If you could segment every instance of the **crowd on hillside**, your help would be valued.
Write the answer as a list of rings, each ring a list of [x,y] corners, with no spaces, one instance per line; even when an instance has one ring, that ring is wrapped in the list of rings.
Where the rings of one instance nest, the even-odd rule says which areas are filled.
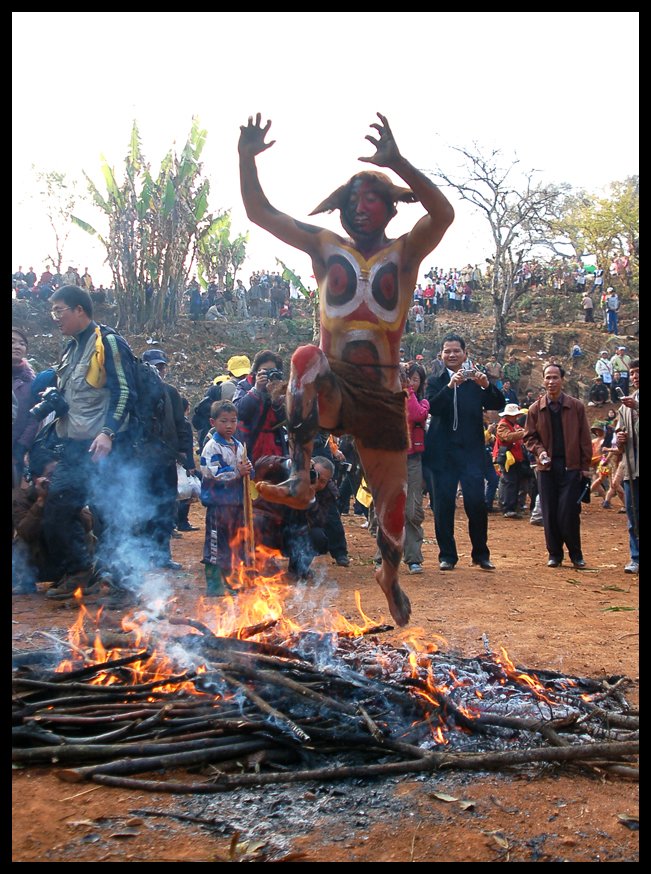
[[[206,513],[204,553],[207,591],[219,595],[232,589],[234,563],[247,557],[232,554],[233,532],[242,527],[245,483],[251,478],[275,485],[289,477],[289,438],[284,390],[288,362],[271,349],[261,349],[255,357],[233,356],[193,411],[168,378],[170,363],[163,349],[148,349],[143,372],[124,337],[93,320],[93,304],[112,300],[113,293],[71,265],[64,273],[18,269],[12,276],[13,295],[48,306],[67,343],[60,361],[36,375],[26,359],[29,337],[23,326],[13,328],[13,430],[15,587],[32,589],[38,579],[51,582],[48,598],[69,598],[79,589],[123,597],[144,566],[174,568],[170,540],[188,526],[188,498],[180,496],[180,480],[195,476]],[[492,355],[480,361],[458,334],[448,333],[441,342],[440,352],[426,360],[425,347],[409,361],[401,348],[399,366],[410,425],[404,559],[411,573],[422,573],[424,503],[432,510],[441,570],[451,570],[458,560],[454,538],[455,501],[462,493],[473,547],[472,560],[484,569],[493,569],[487,544],[487,515],[498,508],[509,519],[521,518],[526,506],[533,524],[543,523],[551,562],[561,563],[563,539],[575,566],[583,567],[577,518],[567,495],[576,493],[578,473],[591,471],[588,489],[602,495],[604,510],[623,495],[631,526],[637,526],[631,460],[614,435],[628,433],[629,449],[637,437],[639,402],[639,364],[622,345],[601,351],[587,404],[610,406],[599,447],[592,442],[584,403],[564,392],[565,366],[554,358],[542,362],[543,385],[524,385],[522,365],[512,353],[504,363]],[[314,556],[329,552],[336,564],[350,563],[341,515],[350,511],[351,499],[373,531],[373,509],[353,439],[322,432],[313,452],[314,506],[306,512],[257,497],[252,506],[255,540],[287,557],[290,578],[306,579]],[[191,320],[291,319],[294,305],[290,282],[277,272],[259,270],[250,275],[248,289],[239,278],[231,287],[211,279],[204,289],[193,276],[183,294]],[[440,308],[467,314],[477,309],[472,296],[490,281],[490,263],[485,278],[477,265],[460,269],[431,267],[414,289],[405,327],[405,339],[428,331]],[[613,286],[605,286],[604,270],[574,266],[573,291],[581,292],[586,321],[594,321],[594,307],[586,304],[598,290],[606,332],[617,337],[619,298]],[[143,410],[152,386],[137,383],[152,369],[165,387],[157,401],[156,428],[143,427]],[[515,280],[536,287],[549,279],[536,262],[525,265]],[[560,469],[573,470],[568,494]],[[631,538],[631,568],[640,562]],[[578,343],[570,355],[572,362],[584,355]],[[540,460],[552,445],[549,470]],[[627,458],[629,488],[622,462]]]

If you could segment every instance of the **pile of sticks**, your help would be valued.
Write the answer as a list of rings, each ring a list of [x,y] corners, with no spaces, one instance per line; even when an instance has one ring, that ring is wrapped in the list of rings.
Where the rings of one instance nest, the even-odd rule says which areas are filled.
[[[239,631],[239,638],[215,636],[207,627],[191,619],[175,619],[172,624],[190,626],[197,632],[174,638],[174,643],[200,655],[203,668],[135,682],[131,666],[144,664],[151,655],[144,650],[65,672],[38,671],[26,664],[13,672],[13,763],[19,767],[57,764],[57,777],[72,782],[87,780],[114,786],[179,793],[214,793],[242,786],[422,772],[453,768],[486,770],[508,768],[539,762],[566,764],[635,779],[637,772],[639,718],[623,699],[626,677],[603,681],[575,678],[572,709],[564,705],[557,716],[548,701],[533,718],[485,708],[472,716],[440,684],[433,689],[426,676],[413,673],[403,651],[383,645],[393,664],[403,666],[386,677],[364,668],[378,648],[377,637],[337,641],[337,657],[322,668],[315,659],[299,653],[300,636],[293,642],[249,639],[264,633],[273,623]],[[443,724],[448,740],[458,732],[480,736],[482,751],[454,752],[452,743],[434,743],[435,729]],[[504,688],[517,682],[486,656],[481,665]],[[554,696],[559,674],[535,672]],[[130,775],[164,771],[164,779],[135,779]],[[443,654],[430,655],[430,671]],[[187,779],[187,772],[200,773],[200,780]]]

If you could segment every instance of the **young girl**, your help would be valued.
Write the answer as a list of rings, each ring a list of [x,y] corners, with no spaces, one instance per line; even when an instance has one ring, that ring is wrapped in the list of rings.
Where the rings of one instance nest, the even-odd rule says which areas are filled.
[[[229,401],[217,401],[212,404],[210,420],[211,429],[201,453],[200,461],[202,476],[201,502],[207,507],[203,559],[206,571],[207,595],[216,596],[236,592],[226,581],[232,572],[233,558],[232,551],[236,533],[244,526],[243,491],[242,478],[251,472],[252,466],[247,458],[244,444],[234,438],[238,423],[237,407]],[[243,552],[236,557],[243,558]]]
[[[423,508],[423,482],[422,455],[424,448],[426,422],[429,411],[429,401],[424,397],[426,374],[423,367],[416,362],[411,362],[406,367],[407,411],[410,433],[410,446],[407,459],[408,475],[405,527],[404,560],[411,574],[423,573],[422,565],[423,561],[422,546],[424,534],[422,524],[425,516]]]

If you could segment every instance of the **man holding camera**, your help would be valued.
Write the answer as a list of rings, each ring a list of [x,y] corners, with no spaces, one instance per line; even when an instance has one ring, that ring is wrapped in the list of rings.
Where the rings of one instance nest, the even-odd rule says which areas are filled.
[[[537,461],[536,471],[548,557],[547,567],[556,568],[562,566],[564,545],[575,569],[582,570],[587,566],[583,557],[580,534],[581,493],[584,486],[582,480],[589,476],[592,456],[592,444],[590,428],[585,407],[581,401],[563,392],[564,368],[557,363],[547,363],[543,369],[545,394],[529,407],[525,428],[524,444]]]
[[[439,546],[439,566],[442,571],[453,570],[459,559],[454,534],[454,524],[457,488],[460,482],[472,546],[471,561],[484,570],[494,570],[487,543],[488,515],[485,500],[485,450],[483,420],[483,410],[501,410],[505,404],[505,398],[499,389],[491,383],[487,375],[467,365],[466,341],[460,336],[451,332],[442,338],[441,357],[446,369],[437,377],[430,376],[427,381],[425,395],[430,404],[430,423],[425,439],[423,466],[432,472],[434,499],[433,505],[436,538]]]
[[[69,338],[56,369],[56,386],[48,392],[46,414],[52,410],[56,413],[55,430],[60,461],[53,473],[43,517],[43,534],[52,563],[61,575],[57,584],[47,592],[48,597],[71,597],[79,587],[84,591],[99,582],[80,513],[85,504],[91,507],[100,544],[105,543],[111,526],[115,527],[115,507],[121,503],[120,487],[116,477],[117,461],[121,448],[130,444],[126,435],[133,389],[128,377],[131,352],[125,340],[118,333],[109,333],[102,339],[99,326],[93,319],[93,305],[89,292],[75,285],[63,285],[50,298],[51,314],[62,335]],[[107,552],[116,546],[107,543]]]
[[[269,350],[264,350],[257,353],[254,359],[250,376],[240,381],[232,400],[238,411],[238,429],[236,437],[246,445],[249,460],[254,464],[264,455],[275,456],[288,456],[288,441],[284,423],[286,419],[285,402],[286,383],[283,378],[283,362],[279,355]]]

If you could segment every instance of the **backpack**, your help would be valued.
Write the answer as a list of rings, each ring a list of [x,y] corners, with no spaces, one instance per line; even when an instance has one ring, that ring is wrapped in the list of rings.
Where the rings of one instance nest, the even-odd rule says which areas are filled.
[[[210,411],[213,403],[221,398],[221,384],[213,384],[208,389],[203,399],[194,408],[191,424],[197,432],[199,445],[201,449],[210,428]]]
[[[136,446],[152,442],[156,440],[165,442],[164,437],[170,426],[174,427],[172,404],[156,366],[143,361],[134,354],[126,340],[124,342],[125,356],[129,370],[127,377],[134,396],[129,409],[131,439]],[[122,337],[118,332],[106,325],[99,325],[101,339],[110,333]],[[98,350],[98,356],[103,367],[103,350]]]

